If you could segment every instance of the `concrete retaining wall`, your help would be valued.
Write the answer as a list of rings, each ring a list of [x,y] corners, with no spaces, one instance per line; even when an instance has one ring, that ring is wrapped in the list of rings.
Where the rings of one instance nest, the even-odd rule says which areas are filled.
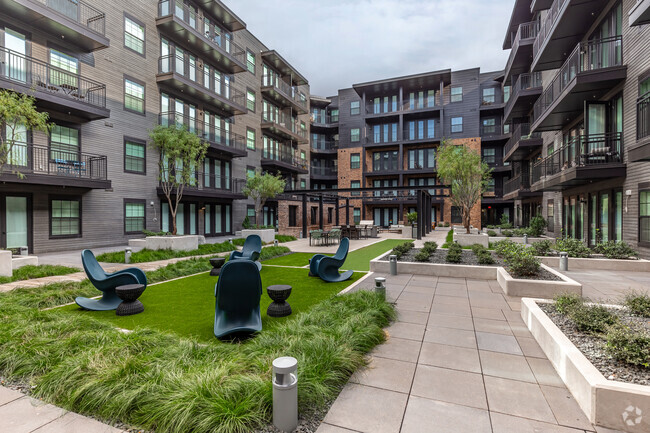
[[[566,276],[542,264],[542,267],[562,279],[561,281],[555,281],[520,279],[513,278],[503,267],[498,267],[497,280],[507,295],[521,297],[531,297],[551,299],[560,294],[567,293],[574,293],[582,296],[582,285]]]
[[[482,245],[487,248],[489,246],[490,238],[485,234],[470,234],[462,233],[455,232],[453,238],[455,242],[457,242],[462,246],[470,246],[476,244]]]
[[[275,239],[275,229],[245,229],[241,231],[241,234],[244,239],[251,235],[259,235],[263,243],[272,243]]]
[[[639,260],[607,259],[587,258],[568,258],[569,270],[602,270],[628,272],[650,272],[650,260]],[[559,257],[539,257],[540,261],[546,265],[555,268],[559,268]]]

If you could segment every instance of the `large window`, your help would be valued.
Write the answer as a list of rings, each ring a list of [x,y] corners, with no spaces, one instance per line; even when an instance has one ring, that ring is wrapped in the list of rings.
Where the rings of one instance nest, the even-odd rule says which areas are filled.
[[[483,161],[488,164],[495,164],[496,162],[496,149],[494,148],[484,148],[483,151]]]
[[[352,128],[350,131],[350,138],[351,142],[359,142],[360,140],[360,129],[358,128]]]
[[[350,188],[355,189],[359,189],[360,187],[360,181],[356,180],[352,180],[350,184]],[[351,192],[350,196],[360,196],[360,192]]]
[[[386,151],[382,152],[373,152],[373,171],[398,170],[398,151]]]
[[[410,121],[406,122],[405,139],[412,140],[416,140],[431,139],[435,138],[435,119],[426,119],[424,120]]]
[[[408,151],[408,169],[431,169],[435,168],[435,148],[428,148],[424,149],[413,149]]]
[[[353,211],[353,221],[355,225],[356,225],[360,224],[361,218],[361,209],[359,208],[354,208]]]
[[[485,105],[494,104],[496,101],[496,89],[492,87],[493,88],[484,88],[482,91],[482,104]]]
[[[145,110],[145,85],[128,78],[124,78],[124,108],[129,111],[144,114]]]
[[[145,200],[133,200],[127,199],[125,202],[124,213],[125,217],[124,221],[126,234],[135,233],[141,233],[145,228]]]
[[[247,109],[253,112],[255,112],[256,98],[255,92],[250,90],[247,90],[247,98],[246,103]]]
[[[62,161],[78,161],[79,157],[80,143],[79,137],[80,133],[78,129],[55,124],[51,127],[50,142],[50,159]]]
[[[249,50],[247,50],[246,55],[247,70],[252,73],[255,74],[255,65],[256,63],[255,54]]]
[[[463,90],[461,86],[457,86],[455,87],[451,87],[451,102],[462,102],[463,98]]]
[[[639,242],[650,243],[650,190],[646,190],[640,191],[639,196]]]
[[[248,128],[247,129],[246,137],[247,149],[251,150],[255,150],[256,148],[256,133],[254,129]]]
[[[353,169],[359,169],[360,167],[360,154],[358,153],[354,153],[350,154],[350,168]]]
[[[125,139],[124,164],[124,170],[127,172],[142,174],[146,174],[146,144],[142,141],[130,139]]]
[[[354,101],[350,103],[350,114],[353,115],[359,115],[360,113],[360,102],[358,101]]]
[[[50,198],[50,237],[81,237],[81,202],[80,198]]]
[[[55,68],[50,69],[50,83],[55,85],[69,88],[71,90],[78,88],[78,80],[77,75],[79,72],[79,63],[78,59],[74,57],[54,49],[50,49],[50,65]]]
[[[125,47],[134,51],[139,54],[144,55],[145,53],[145,25],[130,17],[126,16],[124,18],[124,45]]]
[[[452,117],[451,120],[451,132],[454,133],[462,133],[463,131],[463,117]]]

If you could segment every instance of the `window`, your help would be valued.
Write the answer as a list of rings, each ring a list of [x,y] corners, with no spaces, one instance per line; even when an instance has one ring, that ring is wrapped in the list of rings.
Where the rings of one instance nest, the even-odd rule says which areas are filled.
[[[643,79],[639,79],[639,97],[637,101],[637,140],[649,136],[650,136],[650,121],[648,120],[650,115],[650,76]],[[650,72],[645,73],[650,75]]]
[[[496,149],[494,148],[487,148],[483,149],[483,161],[488,164],[495,164],[496,162]]]
[[[410,149],[408,152],[408,169],[431,169],[435,168],[435,148],[427,148],[423,149]]]
[[[373,171],[377,171],[390,170],[394,171],[398,169],[399,162],[398,157],[398,151],[386,151],[382,152],[373,152]]]
[[[353,169],[359,169],[360,167],[360,154],[358,153],[354,153],[350,154],[350,168]]]
[[[50,237],[81,237],[81,202],[80,198],[50,198]]]
[[[550,233],[554,231],[554,201],[552,200],[548,200],[547,203],[547,229]]]
[[[124,78],[124,108],[129,111],[144,114],[145,110],[145,85],[128,78]]]
[[[485,105],[491,104],[495,103],[496,99],[496,93],[495,88],[484,88],[482,91],[482,104]]]
[[[124,46],[142,55],[145,55],[145,26],[136,20],[128,16],[124,16]]]
[[[356,189],[360,188],[360,181],[356,180],[350,182],[350,188],[354,189],[355,187]],[[351,192],[351,196],[359,196],[361,195],[360,192]]]
[[[79,157],[80,143],[79,137],[80,133],[79,129],[54,124],[51,130],[50,137],[50,159],[54,160],[71,161],[78,161]]]
[[[330,207],[331,208],[327,208],[327,223],[330,224],[332,223],[333,217],[333,213],[334,209]]]
[[[255,70],[256,60],[255,55],[252,51],[247,50],[246,56],[247,70],[253,74],[255,74]]]
[[[77,75],[79,71],[78,59],[74,57],[61,52],[54,49],[50,49],[50,65],[55,68],[50,69],[50,80],[51,84],[62,86],[68,86],[72,88],[78,87]]]
[[[511,90],[511,86],[508,85],[503,87],[503,91],[504,103],[506,103],[509,101],[510,97]]]
[[[360,129],[358,128],[353,128],[350,130],[351,136],[351,142],[359,142],[360,140]]]
[[[255,92],[251,91],[252,90],[247,90],[247,98],[246,103],[247,109],[253,112],[255,112],[255,108],[256,98]]]
[[[330,119],[332,123],[334,123],[338,122],[339,114],[339,109],[332,109],[330,115],[331,119]]]
[[[246,215],[249,221],[249,223],[253,225],[256,224],[256,218],[255,209],[254,205],[247,205],[247,213]]]
[[[145,200],[127,200],[125,202],[125,234],[136,233],[141,233],[145,228]]]
[[[255,167],[249,167],[251,166],[247,167],[246,176],[247,178],[254,177],[256,172]]]
[[[462,215],[461,208],[457,206],[451,206],[451,223],[453,223],[457,224],[462,223]]]
[[[246,138],[247,148],[247,149],[251,150],[255,150],[256,148],[256,131],[250,128],[247,128]]]
[[[124,163],[124,171],[132,173],[145,174],[146,172],[146,167],[145,163],[146,159],[146,144],[142,141],[125,138]]]
[[[302,189],[306,189],[306,181],[305,179],[301,179],[300,184],[300,188]]]
[[[639,242],[650,243],[650,190],[645,190],[639,192]]]
[[[297,225],[297,215],[298,207],[296,206],[289,206],[289,221],[288,225],[291,227],[296,227]]]
[[[451,120],[451,132],[454,133],[459,133],[463,132],[463,117],[452,117]]]
[[[360,102],[358,101],[354,101],[350,103],[350,114],[353,115],[359,115],[360,113]]]
[[[318,216],[318,208],[316,207],[311,207],[310,210],[310,221],[312,225],[314,225],[318,223],[317,214]]]
[[[486,192],[490,193],[494,193],[495,191],[495,180],[494,178],[490,178],[487,185]]]
[[[454,87],[451,87],[451,97],[450,101],[453,102],[461,102],[463,99],[463,92],[462,87],[458,86]]]
[[[355,225],[356,225],[360,224],[361,218],[361,209],[359,208],[354,208],[353,211],[353,221]]]

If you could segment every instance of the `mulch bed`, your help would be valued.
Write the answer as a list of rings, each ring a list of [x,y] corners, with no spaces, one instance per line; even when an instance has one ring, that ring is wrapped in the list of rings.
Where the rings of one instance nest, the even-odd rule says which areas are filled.
[[[554,305],[549,303],[538,303],[539,307],[544,311],[553,322],[582,353],[607,379],[642,385],[650,386],[650,368],[646,368],[629,364],[612,358],[605,350],[605,340],[578,330],[571,320],[566,316],[557,312]],[[610,308],[609,311],[617,315],[622,322],[636,329],[644,329],[650,333],[650,319],[630,315],[625,309]]]

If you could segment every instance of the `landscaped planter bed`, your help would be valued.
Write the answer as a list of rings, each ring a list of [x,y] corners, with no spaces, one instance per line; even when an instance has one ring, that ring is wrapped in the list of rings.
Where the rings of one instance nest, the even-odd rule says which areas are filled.
[[[647,383],[648,378],[636,375],[636,369],[622,369],[615,363],[604,366],[605,360],[598,344],[578,334],[567,326],[572,326],[544,312],[550,308],[547,301],[524,298],[521,305],[522,318],[561,378],[591,422],[599,426],[632,433],[650,432],[650,386],[639,383]],[[627,377],[638,383],[626,383],[616,380],[608,380],[604,374],[620,379]],[[594,364],[587,358],[594,359]]]
[[[595,255],[589,258],[574,258],[570,257],[568,262],[569,270],[602,270],[628,272],[650,272],[650,261],[642,259],[609,259],[601,255]],[[547,256],[545,257],[539,257],[540,261],[544,264],[551,267],[559,268],[559,257],[553,256]]]

